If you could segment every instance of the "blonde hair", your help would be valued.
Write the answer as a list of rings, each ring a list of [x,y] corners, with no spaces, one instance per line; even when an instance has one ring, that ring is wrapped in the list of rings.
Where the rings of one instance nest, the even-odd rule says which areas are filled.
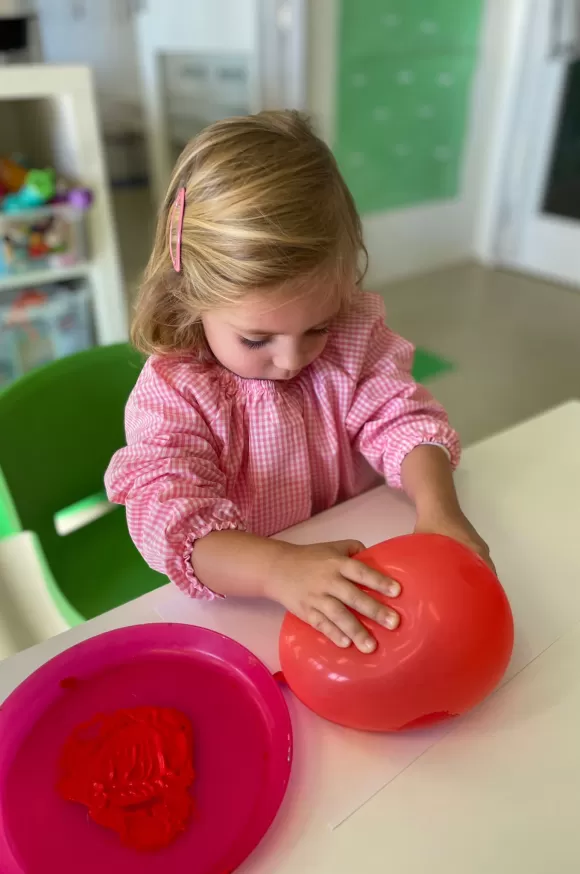
[[[203,353],[205,345],[200,316],[213,307],[238,302],[246,292],[278,285],[325,270],[347,288],[348,277],[360,279],[364,271],[358,267],[362,257],[366,269],[366,256],[360,220],[352,197],[327,146],[314,134],[307,119],[296,111],[278,111],[228,119],[211,125],[188,144],[177,161],[166,197],[159,212],[153,249],[138,297],[131,338],[136,347],[149,354],[171,354],[185,351]],[[181,253],[181,272],[174,271],[168,240],[176,231],[172,207],[181,186],[186,188]]]

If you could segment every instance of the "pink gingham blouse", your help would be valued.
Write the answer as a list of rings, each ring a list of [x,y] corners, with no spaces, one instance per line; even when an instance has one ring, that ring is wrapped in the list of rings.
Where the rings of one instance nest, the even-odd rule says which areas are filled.
[[[196,540],[215,530],[240,529],[268,537],[365,490],[370,484],[362,457],[394,487],[399,487],[402,461],[417,444],[432,443],[446,447],[455,466],[460,445],[443,409],[410,376],[414,347],[385,327],[383,301],[377,296],[359,291],[355,307],[337,321],[322,355],[289,383],[241,379],[215,362],[201,363],[194,358],[150,357],[126,406],[127,446],[115,453],[105,477],[109,500],[125,505],[131,537],[148,563],[194,597],[214,597],[195,576],[190,559]]]

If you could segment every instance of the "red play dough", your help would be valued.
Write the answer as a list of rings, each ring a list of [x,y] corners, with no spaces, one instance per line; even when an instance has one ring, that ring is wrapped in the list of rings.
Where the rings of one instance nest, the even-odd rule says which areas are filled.
[[[62,752],[57,790],[64,799],[86,805],[93,821],[117,832],[124,844],[139,850],[156,850],[169,844],[187,825],[193,806],[189,790],[195,775],[192,762],[193,744],[191,724],[185,715],[176,709],[155,707],[138,707],[98,715],[77,727],[66,742]]]

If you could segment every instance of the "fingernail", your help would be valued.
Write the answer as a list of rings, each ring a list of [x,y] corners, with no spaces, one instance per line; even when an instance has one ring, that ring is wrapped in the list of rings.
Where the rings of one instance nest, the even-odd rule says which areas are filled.
[[[397,628],[400,620],[398,615],[394,613],[390,613],[384,620],[384,624],[388,629],[393,630]]]
[[[362,648],[364,651],[369,653],[374,651],[376,647],[376,643],[373,639],[369,638],[362,644]]]
[[[343,636],[340,640],[338,645],[345,648],[349,646],[351,642],[349,638],[345,636]]]
[[[395,597],[399,595],[401,591],[401,587],[399,583],[394,580],[390,586],[389,586],[387,594],[391,596],[391,597]]]

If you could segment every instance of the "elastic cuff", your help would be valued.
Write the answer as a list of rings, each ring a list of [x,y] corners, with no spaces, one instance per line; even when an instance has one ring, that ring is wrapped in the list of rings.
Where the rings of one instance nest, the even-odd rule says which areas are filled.
[[[245,531],[245,527],[242,522],[210,520],[206,523],[187,537],[182,556],[184,571],[183,585],[179,583],[179,588],[191,597],[202,600],[222,599],[226,596],[214,592],[202,583],[195,574],[192,563],[192,554],[196,542],[214,531],[235,530]]]
[[[427,438],[423,435],[417,436],[416,440],[410,440],[404,447],[400,447],[394,458],[391,458],[386,471],[386,477],[388,485],[393,488],[402,488],[401,477],[401,471],[402,465],[405,459],[417,446],[426,445],[432,445],[441,448],[448,456],[452,469],[456,468],[459,462],[461,452],[459,439],[455,432],[451,431],[447,439],[442,440],[440,434],[431,439]]]
[[[426,441],[417,445],[425,445],[437,447],[443,450],[447,457],[450,462],[452,462],[451,453],[448,447],[442,443]]]

